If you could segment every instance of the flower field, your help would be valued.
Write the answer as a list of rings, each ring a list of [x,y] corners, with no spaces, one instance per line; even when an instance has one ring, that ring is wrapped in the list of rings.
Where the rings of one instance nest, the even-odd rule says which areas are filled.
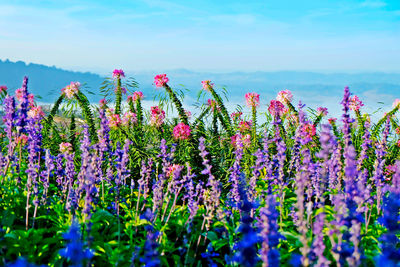
[[[77,82],[72,82],[60,91],[60,96],[49,111],[44,112],[28,89],[28,77],[24,78],[22,87],[13,94],[4,86],[0,86],[0,99],[3,104],[3,120],[0,138],[0,265],[9,266],[281,266],[400,266],[400,180],[399,143],[400,129],[396,113],[400,107],[400,100],[394,100],[393,108],[375,123],[362,110],[362,100],[345,88],[342,102],[343,114],[340,118],[328,118],[328,110],[323,107],[313,110],[300,103],[293,103],[293,94],[288,90],[280,91],[268,105],[260,105],[260,95],[254,92],[243,95],[244,110],[228,111],[221,96],[222,91],[209,80],[199,83],[199,95],[208,100],[189,111],[182,106],[184,95],[171,88],[166,74],[155,75],[154,85],[160,93],[159,104],[146,111],[142,106],[144,96],[135,80],[125,77],[123,70],[114,70],[112,77],[105,80],[100,90],[104,97],[98,105],[91,105],[85,93],[84,86]],[[67,124],[56,123],[55,117],[62,117]],[[167,116],[167,110],[172,110],[176,116]]]

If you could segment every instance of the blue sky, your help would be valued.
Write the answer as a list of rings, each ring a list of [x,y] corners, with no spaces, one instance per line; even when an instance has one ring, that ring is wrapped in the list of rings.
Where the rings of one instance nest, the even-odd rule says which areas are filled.
[[[223,1],[167,1],[147,0],[125,1],[81,1],[69,0],[47,1],[12,1],[0,0],[0,59],[20,60],[78,70],[90,70],[102,73],[117,68],[134,71],[141,70],[161,71],[180,68],[202,71],[252,71],[305,70],[332,72],[349,72],[372,71],[400,72],[400,0],[353,0],[339,1],[333,0],[313,1],[307,0]]]

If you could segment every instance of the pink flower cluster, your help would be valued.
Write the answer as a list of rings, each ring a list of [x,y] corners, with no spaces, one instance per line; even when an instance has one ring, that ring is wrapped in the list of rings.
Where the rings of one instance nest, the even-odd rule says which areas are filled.
[[[6,87],[8,86],[2,85],[0,87],[0,94],[2,94],[2,93],[7,91],[8,88]]]
[[[328,109],[324,107],[318,107],[317,110],[317,115],[319,116],[323,116],[321,117],[327,116],[328,112]]]
[[[108,116],[108,127],[109,125],[110,129],[114,129],[114,130],[118,128],[121,124],[122,122],[120,117],[119,114],[114,114],[114,113]]]
[[[363,102],[359,99],[357,95],[352,96],[354,97],[350,97],[349,109],[354,111],[358,111],[362,106],[364,106]]]
[[[259,96],[259,94],[253,92],[251,93],[247,93],[245,94],[246,102],[247,106],[252,107],[258,107],[260,103]]]
[[[336,123],[337,119],[338,118],[332,118],[334,117],[328,119],[329,124],[331,124],[331,125],[335,123]]]
[[[279,92],[278,93],[278,94],[276,98],[276,100],[277,100],[282,103],[284,104],[286,103],[290,103],[292,100],[293,96],[291,92],[292,91],[285,89],[287,90],[283,90]]]
[[[129,126],[131,124],[136,124],[137,122],[137,115],[134,113],[130,111],[126,112],[123,116],[122,121],[122,125],[127,126]]]
[[[210,80],[205,80],[201,82],[203,90],[208,91],[210,91],[210,88],[213,88],[214,84],[213,82],[212,84]]]
[[[27,144],[28,140],[28,136],[24,134],[21,134],[20,136],[16,138],[16,143],[22,145],[22,146],[26,144]]]
[[[157,106],[152,106],[151,109],[151,113],[150,124],[153,126],[157,127],[157,128],[161,126],[164,122],[165,118],[165,111],[164,111]]]
[[[78,82],[72,82],[64,88],[62,89],[62,93],[69,99],[70,99],[76,94],[80,91],[79,90],[81,84]]]
[[[61,153],[71,153],[72,151],[72,147],[71,143],[65,142],[61,143],[59,146],[59,150],[60,148]]]
[[[192,113],[188,110],[184,110],[186,117],[187,115],[188,120],[190,120],[192,115]]]
[[[274,116],[281,116],[287,112],[287,110],[283,104],[280,101],[276,100],[271,100],[268,109],[269,113]]]
[[[239,120],[241,119],[241,115],[244,113],[240,112],[234,112],[232,113],[231,113],[230,117],[231,115],[231,117],[234,121]]]
[[[307,123],[303,125],[302,130],[305,135],[305,137],[310,138],[311,138],[316,135],[316,130],[315,126],[311,123]]]
[[[101,109],[105,108],[107,104],[107,100],[104,98],[105,99],[101,99],[99,102],[99,106]]]
[[[173,135],[176,140],[185,140],[189,138],[190,136],[191,131],[190,126],[183,123],[179,123],[174,127],[173,131]]]
[[[164,86],[169,82],[169,78],[165,75],[167,74],[159,74],[154,77],[154,82],[155,86],[159,88]]]
[[[15,92],[15,96],[18,101],[21,102],[22,102],[23,98],[23,90],[22,88],[18,88]],[[35,106],[34,101],[34,96],[33,94],[29,94],[28,97],[28,102],[30,107],[31,107]]]
[[[118,78],[125,77],[124,71],[121,69],[115,69],[113,72],[113,73],[112,77],[114,78]]]
[[[28,117],[34,119],[38,119],[44,116],[45,115],[43,111],[41,106],[33,106],[27,113]]]
[[[242,133],[243,133],[250,130],[252,125],[252,121],[241,121],[238,126],[239,131]]]
[[[142,100],[144,97],[143,92],[139,91],[135,91],[132,96],[132,101],[137,102],[135,101]]]
[[[184,167],[182,165],[176,164],[172,164],[172,165],[168,167],[167,173],[167,177],[171,177],[174,173],[178,171],[182,171]]]

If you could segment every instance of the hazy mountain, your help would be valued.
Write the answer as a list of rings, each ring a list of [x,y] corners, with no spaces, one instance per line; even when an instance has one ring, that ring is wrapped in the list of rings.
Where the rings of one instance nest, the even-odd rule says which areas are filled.
[[[201,80],[210,80],[214,82],[217,88],[225,87],[228,91],[228,99],[233,102],[243,102],[244,94],[252,91],[260,93],[263,103],[267,104],[276,94],[280,90],[288,88],[294,93],[296,101],[301,100],[309,105],[335,104],[339,103],[342,96],[344,86],[349,85],[352,93],[359,94],[366,102],[375,103],[381,101],[391,103],[395,97],[400,98],[400,74],[390,73],[359,73],[355,74],[341,73],[324,74],[324,73],[290,71],[268,72],[247,72],[215,73],[197,72],[182,69],[167,71],[171,86],[177,89],[187,88],[186,94],[188,101],[192,103],[201,87]],[[99,87],[105,77],[89,72],[77,72],[36,64],[26,64],[22,61],[12,62],[8,60],[0,61],[0,85],[7,85],[11,91],[20,88],[24,74],[29,77],[29,91],[41,96],[43,102],[53,102],[59,94],[60,90],[72,81],[78,81],[85,84],[90,91],[99,94]],[[127,71],[125,75],[134,77],[139,82],[140,88],[149,99],[157,92],[152,84],[155,72],[131,72]],[[102,97],[98,95],[94,96],[87,95],[93,101],[97,101]]]

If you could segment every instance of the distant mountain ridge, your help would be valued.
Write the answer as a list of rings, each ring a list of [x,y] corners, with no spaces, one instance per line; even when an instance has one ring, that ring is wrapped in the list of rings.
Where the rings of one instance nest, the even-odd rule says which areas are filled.
[[[307,103],[309,97],[318,97],[341,96],[344,86],[349,85],[352,92],[361,95],[367,92],[372,92],[377,95],[400,96],[400,74],[392,73],[379,73],[381,72],[352,74],[342,73],[336,73],[328,74],[313,72],[285,71],[269,72],[242,72],[218,73],[196,72],[184,69],[166,71],[171,85],[175,88],[188,88],[185,96],[193,101],[201,87],[201,80],[211,80],[219,87],[225,87],[228,91],[229,100],[235,101],[243,98],[244,94],[252,91],[260,93],[264,100],[274,97],[278,91],[286,88],[292,90],[294,94]],[[105,77],[91,72],[75,72],[33,63],[27,64],[21,61],[16,62],[0,60],[0,85],[7,85],[11,92],[21,86],[23,76],[29,76],[29,90],[36,95],[40,95],[43,102],[52,102],[58,97],[60,90],[72,81],[77,81],[87,85],[88,89],[97,95],[88,95],[89,99],[96,102],[100,99],[99,88]],[[126,71],[127,76],[132,76],[139,82],[140,90],[144,92],[149,100],[156,92],[152,84],[155,72],[134,72]]]

